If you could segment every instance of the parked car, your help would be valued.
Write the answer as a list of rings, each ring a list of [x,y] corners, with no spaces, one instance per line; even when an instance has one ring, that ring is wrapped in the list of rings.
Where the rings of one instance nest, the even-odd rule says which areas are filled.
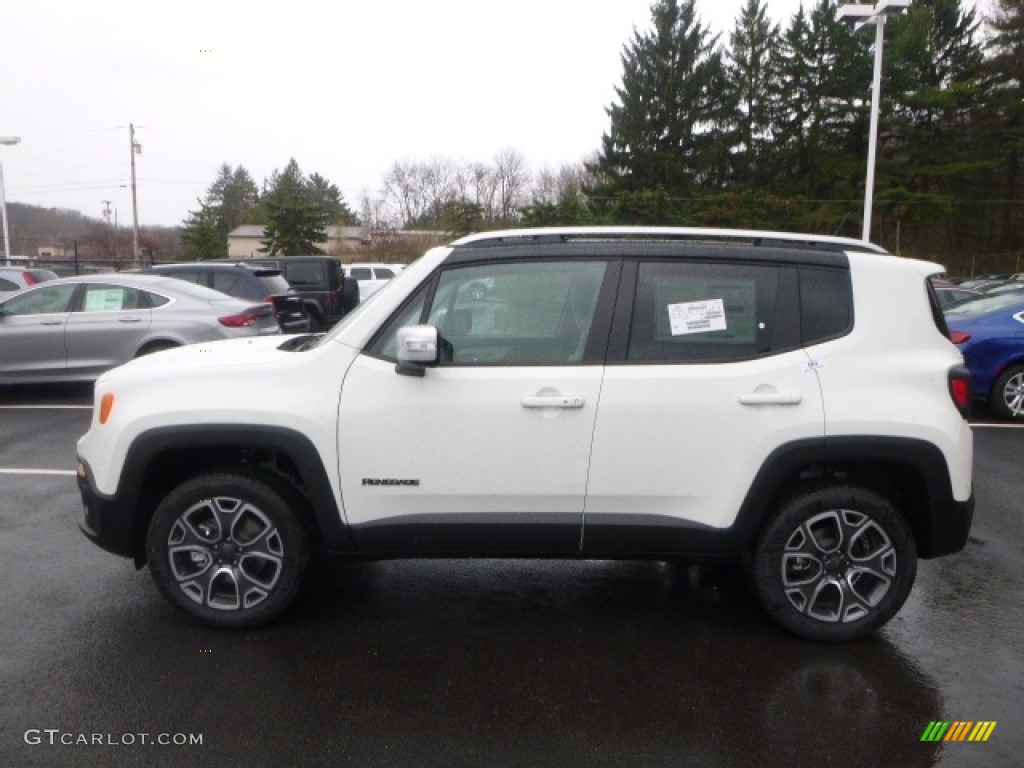
[[[355,279],[347,276],[340,261],[334,257],[325,255],[301,255],[248,259],[243,264],[258,265],[280,270],[291,287],[305,300],[313,331],[325,330],[333,325],[358,305],[360,296],[359,286]]]
[[[1018,281],[1008,281],[986,286],[982,292],[984,295],[989,296],[1010,293],[1024,293],[1024,282]]]
[[[1002,418],[1018,420],[1024,419],[1024,297],[1016,291],[983,298],[955,307],[945,315],[952,339],[958,346],[971,373],[972,395],[977,399],[987,402],[991,410]]]
[[[968,288],[976,290],[984,290],[989,287],[1002,284],[1010,277],[1008,275],[994,277],[990,276],[961,281],[958,285],[963,288]]]
[[[157,274],[184,280],[204,286],[233,297],[252,302],[259,301],[270,303],[274,309],[278,323],[283,333],[290,334],[305,333],[311,331],[311,322],[302,298],[290,285],[278,269],[234,263],[193,262],[189,263],[155,265],[137,272],[145,274]]]
[[[964,288],[954,284],[935,281],[933,284],[940,306],[944,312],[956,305],[964,302],[983,297],[985,293],[974,289]]]
[[[55,279],[11,295],[0,302],[0,384],[92,380],[107,370],[139,356],[181,345],[268,334],[281,334],[271,305],[238,300],[204,287],[166,277],[131,274],[109,274]]]
[[[968,540],[973,510],[972,434],[963,412],[970,403],[968,377],[927,282],[939,265],[892,256],[864,241],[810,235],[661,228],[566,228],[485,233],[432,249],[325,336],[223,344],[216,364],[194,346],[123,366],[97,382],[94,419],[78,444],[81,530],[101,547],[148,566],[161,594],[193,619],[219,628],[253,628],[279,617],[297,596],[315,546],[340,557],[508,557],[746,561],[757,597],[769,616],[800,637],[832,642],[853,640],[877,630],[897,613],[912,589],[918,560],[958,553]],[[479,282],[493,287],[481,300],[468,289]]]
[[[345,274],[357,280],[359,287],[360,301],[365,300],[377,291],[400,271],[393,265],[374,263],[356,263],[345,266]]]
[[[57,274],[51,270],[39,268],[5,267],[0,267],[0,294],[15,292],[27,287],[58,278]]]

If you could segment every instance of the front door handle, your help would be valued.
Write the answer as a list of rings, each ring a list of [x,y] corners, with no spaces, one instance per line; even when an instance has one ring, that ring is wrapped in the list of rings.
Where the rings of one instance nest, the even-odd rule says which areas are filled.
[[[741,404],[748,405],[797,405],[801,403],[802,399],[802,395],[795,393],[755,393],[741,394],[738,399]]]
[[[575,409],[582,408],[585,403],[585,398],[577,396],[530,396],[521,399],[521,405],[526,408],[568,408]]]
[[[58,319],[56,320],[45,320],[40,322],[41,325],[48,326],[55,326],[63,324],[63,320]]]
[[[141,317],[121,317],[118,322],[127,323],[137,323],[141,322]]]

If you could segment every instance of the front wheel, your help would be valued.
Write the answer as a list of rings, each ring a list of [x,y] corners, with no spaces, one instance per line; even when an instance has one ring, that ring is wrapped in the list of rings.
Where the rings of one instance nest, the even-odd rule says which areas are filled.
[[[884,625],[899,611],[909,595],[916,573],[916,547],[908,524],[887,499],[859,486],[839,483],[820,485],[797,494],[782,503],[755,543],[750,569],[755,591],[763,606],[786,629],[806,639],[842,643],[864,637]]]
[[[264,625],[281,615],[297,595],[309,556],[307,533],[286,498],[268,483],[245,474],[218,473],[194,477],[174,489],[157,507],[147,533],[147,552],[151,573],[160,591],[171,603],[200,622],[218,628],[242,629]]]
[[[1006,419],[1024,419],[1024,366],[1012,366],[1002,373],[994,384],[990,404],[993,411],[999,416]]]

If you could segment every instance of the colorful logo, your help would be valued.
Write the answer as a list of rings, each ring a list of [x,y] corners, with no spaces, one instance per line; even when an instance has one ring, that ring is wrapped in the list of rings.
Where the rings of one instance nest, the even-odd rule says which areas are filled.
[[[931,721],[921,737],[921,742],[961,742],[965,741],[978,742],[988,741],[997,724],[997,721]]]

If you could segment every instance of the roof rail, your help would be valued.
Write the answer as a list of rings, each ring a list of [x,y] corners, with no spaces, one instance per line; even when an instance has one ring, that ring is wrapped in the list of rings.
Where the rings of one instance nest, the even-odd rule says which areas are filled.
[[[620,240],[662,242],[667,241],[724,242],[769,247],[809,248],[833,251],[856,251],[883,254],[889,254],[883,248],[866,241],[849,238],[812,234],[754,230],[675,227],[600,226],[596,227],[560,227],[502,230],[481,233],[465,236],[451,243],[452,247],[469,246],[480,247],[521,243],[526,244],[558,243],[576,241],[609,241]]]

